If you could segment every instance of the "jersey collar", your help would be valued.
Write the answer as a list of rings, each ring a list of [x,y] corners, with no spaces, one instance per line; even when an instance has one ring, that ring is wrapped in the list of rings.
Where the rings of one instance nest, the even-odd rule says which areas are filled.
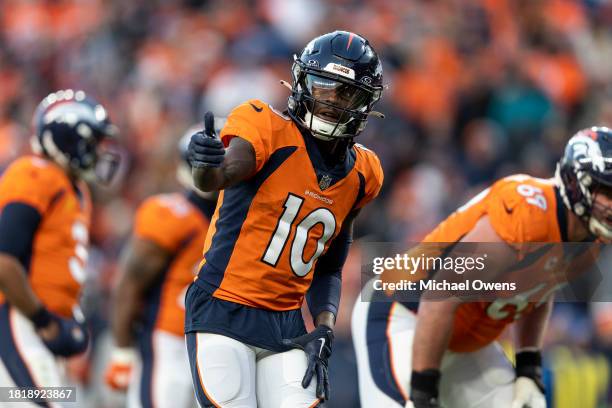
[[[347,153],[343,162],[338,163],[333,166],[328,166],[325,162],[322,155],[313,138],[308,132],[308,130],[298,125],[296,125],[300,132],[304,141],[307,153],[310,159],[313,168],[317,177],[317,181],[321,184],[321,180],[325,178],[329,180],[326,184],[326,188],[321,188],[322,190],[330,187],[346,177],[353,168],[355,164],[356,154],[353,148],[347,146]]]

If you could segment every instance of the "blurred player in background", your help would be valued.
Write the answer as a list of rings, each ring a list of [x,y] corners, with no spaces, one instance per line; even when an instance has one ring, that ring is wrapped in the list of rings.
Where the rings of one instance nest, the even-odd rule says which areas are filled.
[[[64,90],[49,94],[38,106],[33,121],[35,134],[32,139],[33,154],[19,158],[8,167],[0,181],[0,386],[36,387],[65,385],[60,361],[56,357],[69,357],[87,350],[88,335],[79,306],[80,285],[85,281],[85,265],[88,253],[89,229],[92,205],[88,188],[84,180],[110,181],[118,163],[115,156],[104,150],[104,142],[116,134],[116,128],[111,124],[104,107],[82,91]]]
[[[492,302],[475,302],[463,303],[457,298],[419,302],[357,302],[353,314],[353,338],[358,358],[360,395],[363,406],[385,408],[411,406],[410,399],[416,408],[454,407],[469,408],[501,407],[524,408],[544,408],[546,404],[541,365],[541,348],[546,325],[552,306],[554,286],[540,289],[538,297],[528,299],[525,294]],[[510,176],[499,181],[475,197],[445,220],[425,238],[424,242],[435,243],[473,242],[507,243],[499,246],[501,264],[514,265],[520,255],[522,243],[598,241],[608,243],[612,240],[612,130],[605,128],[591,128],[580,131],[568,142],[564,155],[558,164],[556,178],[544,180],[524,175]],[[515,370],[495,341],[508,325],[516,321],[517,333]],[[538,269],[551,276],[544,264]],[[534,278],[534,285],[541,282]]]
[[[128,407],[166,407],[170,408],[191,407],[195,405],[193,390],[184,337],[185,293],[188,285],[192,282],[202,255],[204,240],[216,202],[216,193],[204,193],[194,188],[187,153],[189,141],[196,128],[192,126],[179,141],[181,160],[177,170],[177,178],[186,189],[184,193],[162,194],[150,197],[142,203],[136,213],[133,234],[122,263],[121,277],[113,298],[112,330],[116,346],[111,355],[111,361],[106,374],[106,382],[115,390],[124,391],[128,389]],[[221,118],[215,122],[220,125],[225,121]]]
[[[202,407],[313,407],[329,397],[327,366],[332,347],[333,331],[340,296],[341,272],[352,238],[352,223],[359,210],[376,197],[381,187],[383,176],[379,160],[373,152],[352,142],[364,127],[382,93],[382,68],[380,60],[367,40],[353,33],[337,31],[313,39],[294,61],[288,111],[282,113],[262,101],[251,100],[235,108],[229,116],[219,140],[214,133],[211,117],[206,120],[205,131],[192,136],[190,149],[195,185],[205,191],[223,190],[206,239],[205,254],[197,280],[190,286],[186,299],[186,327],[188,351],[197,398]],[[311,333],[306,333],[301,308],[305,295],[316,327]]]

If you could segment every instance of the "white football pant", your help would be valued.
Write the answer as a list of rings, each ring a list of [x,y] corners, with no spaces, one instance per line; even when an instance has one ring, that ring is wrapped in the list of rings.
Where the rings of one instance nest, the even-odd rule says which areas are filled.
[[[128,408],[189,408],[196,407],[184,336],[180,336],[156,329],[152,334],[146,335],[140,341],[140,360],[135,366],[128,391],[127,402]]]
[[[409,402],[412,350],[416,321],[416,315],[400,303],[365,302],[358,298],[353,311],[352,320],[352,331],[358,366],[360,399],[362,407],[391,408],[400,408],[411,406]],[[514,369],[498,344],[494,343],[474,352],[466,353],[445,352],[441,366],[440,403],[444,408],[510,408],[513,396]],[[386,320],[380,317],[386,315]]]
[[[307,389],[302,388],[301,382],[307,367],[307,358],[302,350],[292,350],[278,353],[247,345],[229,337],[210,333],[188,333],[187,339],[192,375],[198,401],[201,407],[244,408],[312,408],[319,404],[316,394],[316,374]]]

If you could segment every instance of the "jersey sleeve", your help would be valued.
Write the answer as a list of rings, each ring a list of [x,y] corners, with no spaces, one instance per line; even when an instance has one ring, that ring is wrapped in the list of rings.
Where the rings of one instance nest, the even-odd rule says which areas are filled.
[[[271,148],[270,132],[266,130],[269,125],[269,117],[270,111],[268,106],[260,100],[250,100],[233,109],[229,115],[226,123],[221,132],[221,139],[227,147],[230,141],[233,137],[239,137],[249,142],[252,146],[254,150],[256,159],[256,171],[260,170],[268,159]]]
[[[11,165],[5,172],[0,180],[0,208],[4,208],[7,204],[14,203],[19,203],[24,204],[33,208],[40,214],[44,214],[54,200],[60,196],[64,191],[65,186],[62,180],[62,174],[60,169],[53,167],[54,165],[41,158],[31,157],[27,157],[18,160]]]
[[[133,234],[134,237],[151,241],[170,252],[173,252],[178,249],[186,235],[185,228],[185,220],[187,209],[186,204],[178,198],[172,198],[155,196],[148,199],[141,204],[136,213]]]
[[[551,240],[549,231],[550,221],[547,211],[551,211],[545,201],[539,201],[526,196],[519,193],[518,187],[518,183],[504,183],[494,194],[489,200],[487,212],[492,226],[498,235],[505,241],[509,243],[547,242]]]
[[[19,203],[8,203],[2,210],[0,217],[0,253],[8,254],[14,257],[27,269],[32,252],[32,248],[36,232],[41,220],[41,215],[33,207]]]
[[[365,179],[363,180],[364,186],[363,191],[354,208],[359,209],[364,207],[368,203],[376,198],[381,190],[384,179],[384,175],[380,161],[376,154],[372,151],[356,143],[355,148],[358,149],[358,154],[362,156],[364,161],[364,165],[362,168],[361,176]]]

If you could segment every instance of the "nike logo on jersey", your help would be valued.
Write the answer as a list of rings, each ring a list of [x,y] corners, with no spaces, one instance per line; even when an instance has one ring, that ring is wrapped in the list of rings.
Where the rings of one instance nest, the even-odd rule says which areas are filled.
[[[504,201],[504,207],[505,211],[509,214],[512,214],[513,210],[513,208],[509,208],[507,204]]]
[[[257,112],[261,112],[263,109],[263,107],[258,107],[252,103],[249,103],[253,109]]]

